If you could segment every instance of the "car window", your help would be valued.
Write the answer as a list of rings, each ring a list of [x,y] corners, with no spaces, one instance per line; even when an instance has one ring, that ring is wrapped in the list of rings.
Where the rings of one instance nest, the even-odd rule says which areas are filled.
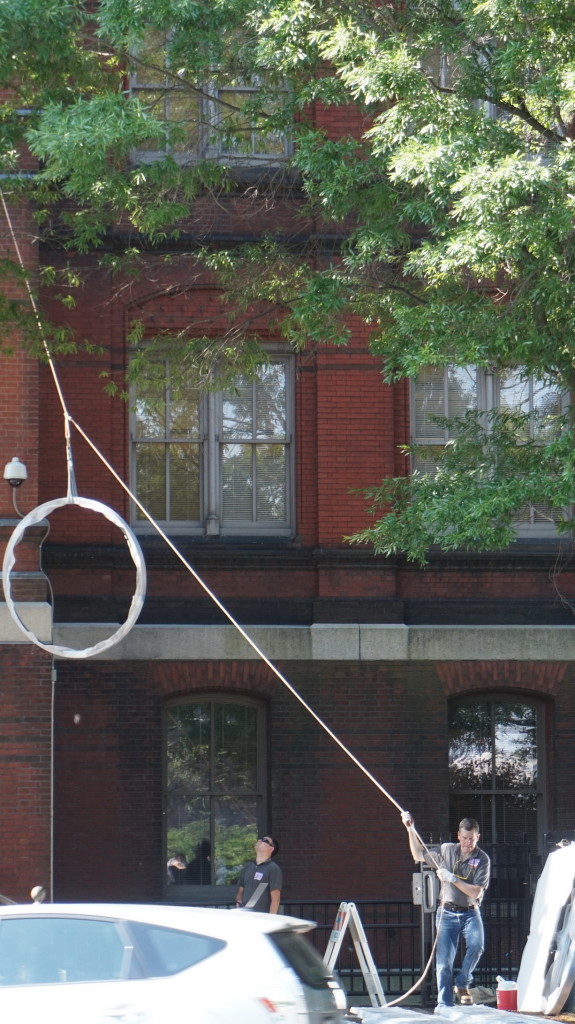
[[[283,958],[293,969],[304,984],[314,988],[326,988],[326,979],[331,979],[333,975],[323,962],[319,954],[307,939],[300,933],[288,930],[283,930],[268,934],[268,938],[278,949]]]
[[[105,980],[129,977],[132,949],[124,944],[116,923],[112,921],[66,917],[28,917],[22,918],[3,918],[0,922],[0,985],[27,985]]]
[[[136,940],[137,945],[142,954],[142,959],[145,963],[145,971],[148,976],[158,977],[171,975],[190,967],[214,954],[225,947],[226,943],[213,937],[154,925],[146,923],[130,921],[129,926]]]

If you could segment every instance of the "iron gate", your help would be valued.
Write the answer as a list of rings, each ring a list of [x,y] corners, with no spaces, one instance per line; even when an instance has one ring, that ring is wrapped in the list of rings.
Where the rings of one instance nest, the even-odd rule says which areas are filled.
[[[517,977],[523,949],[528,936],[532,894],[541,865],[537,858],[533,858],[527,843],[484,845],[492,860],[492,878],[483,906],[486,947],[475,974],[475,984],[491,988],[495,987],[498,974],[510,979]],[[354,900],[352,895],[345,893],[345,899],[356,904],[388,1002],[405,993],[419,980],[431,953],[434,933],[434,913],[425,911],[410,900]],[[323,956],[340,905],[338,901],[285,902],[284,913],[316,921],[318,926],[313,934],[313,942]],[[343,942],[337,969],[348,994],[359,1001],[367,999],[367,992],[351,940]],[[425,980],[405,1005],[426,1005],[435,998],[435,971],[430,970]]]

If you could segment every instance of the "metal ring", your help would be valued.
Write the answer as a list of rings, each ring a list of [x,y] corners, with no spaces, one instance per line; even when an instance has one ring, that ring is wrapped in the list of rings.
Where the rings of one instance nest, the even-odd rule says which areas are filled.
[[[77,658],[87,658],[105,651],[119,642],[132,628],[138,618],[142,608],[146,589],[146,570],[142,550],[135,536],[125,521],[110,507],[96,500],[75,496],[69,496],[65,498],[55,499],[39,506],[23,517],[12,534],[7,545],[3,561],[3,583],[5,600],[12,619],[29,640],[44,650],[58,657]],[[15,549],[28,527],[38,523],[56,509],[67,505],[76,505],[101,514],[119,528],[125,537],[136,571],[136,586],[127,618],[117,631],[107,639],[87,648],[80,650],[42,643],[24,624],[18,615],[11,593],[10,575],[15,562]]]

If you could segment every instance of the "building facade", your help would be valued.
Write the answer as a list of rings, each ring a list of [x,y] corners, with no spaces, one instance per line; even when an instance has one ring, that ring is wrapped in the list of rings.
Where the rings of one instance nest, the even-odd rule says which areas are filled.
[[[424,838],[447,838],[465,813],[479,818],[485,842],[526,842],[541,856],[546,831],[575,828],[571,780],[575,766],[574,573],[572,556],[545,523],[532,522],[509,549],[488,554],[432,552],[426,569],[349,544],[345,538],[369,523],[363,489],[406,468],[397,447],[414,436],[414,392],[409,382],[386,385],[362,323],[350,322],[351,344],[293,354],[268,325],[261,330],[271,361],[255,380],[239,379],[223,393],[171,392],[169,366],[162,367],[168,385],[161,398],[141,384],[128,401],[105,392],[103,379],[121,383],[130,354],[130,324],[139,319],[146,337],[206,322],[216,339],[223,323],[218,287],[195,260],[192,229],[168,268],[153,259],[138,279],[123,278],[78,255],[86,282],[72,310],[48,287],[41,292],[43,311],[98,347],[96,353],[57,361],[57,389],[51,367],[22,352],[2,359],[1,433],[5,463],[18,456],[29,475],[19,488],[0,488],[0,533],[4,549],[22,519],[38,505],[67,496],[70,487],[69,428],[76,493],[116,510],[137,538],[147,568],[146,600],[136,625],[121,642],[88,658],[66,657],[33,643],[0,604],[3,711],[0,723],[3,854],[0,893],[25,900],[33,884],[45,884],[54,899],[230,903],[239,868],[262,829],[279,839],[285,900],[410,898],[412,864],[397,806],[410,809]],[[103,515],[70,503],[24,532],[10,586],[26,627],[46,646],[82,650],[103,642],[126,620],[137,576],[122,530]],[[222,241],[287,231],[300,205],[294,190],[254,216],[246,194],[197,206],[194,232]],[[43,262],[61,258],[37,243],[27,209],[19,207],[9,213],[32,282]],[[169,881],[167,861],[181,851],[185,856],[184,881]],[[5,218],[0,231],[4,255],[13,256],[13,239]]]

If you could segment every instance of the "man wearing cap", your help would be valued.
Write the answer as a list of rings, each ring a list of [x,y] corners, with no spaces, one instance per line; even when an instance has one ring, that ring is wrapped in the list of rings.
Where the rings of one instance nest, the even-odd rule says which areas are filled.
[[[236,896],[236,907],[246,909],[277,914],[279,910],[282,884],[283,879],[281,868],[273,860],[279,849],[279,844],[268,834],[256,840],[255,847],[255,859],[247,863],[241,871]]]
[[[459,824],[458,843],[442,843],[438,861],[424,847],[417,835],[410,812],[402,812],[402,820],[407,829],[411,852],[415,861],[424,862],[434,868],[441,883],[440,904],[437,911],[436,967],[439,1010],[454,1006],[454,996],[460,1005],[471,1005],[473,1001],[469,988],[473,980],[473,972],[484,950],[484,927],[479,909],[490,878],[490,857],[476,845],[480,837],[478,822],[472,818],[463,818]],[[465,952],[460,969],[454,973],[452,969],[461,936],[465,944]]]

